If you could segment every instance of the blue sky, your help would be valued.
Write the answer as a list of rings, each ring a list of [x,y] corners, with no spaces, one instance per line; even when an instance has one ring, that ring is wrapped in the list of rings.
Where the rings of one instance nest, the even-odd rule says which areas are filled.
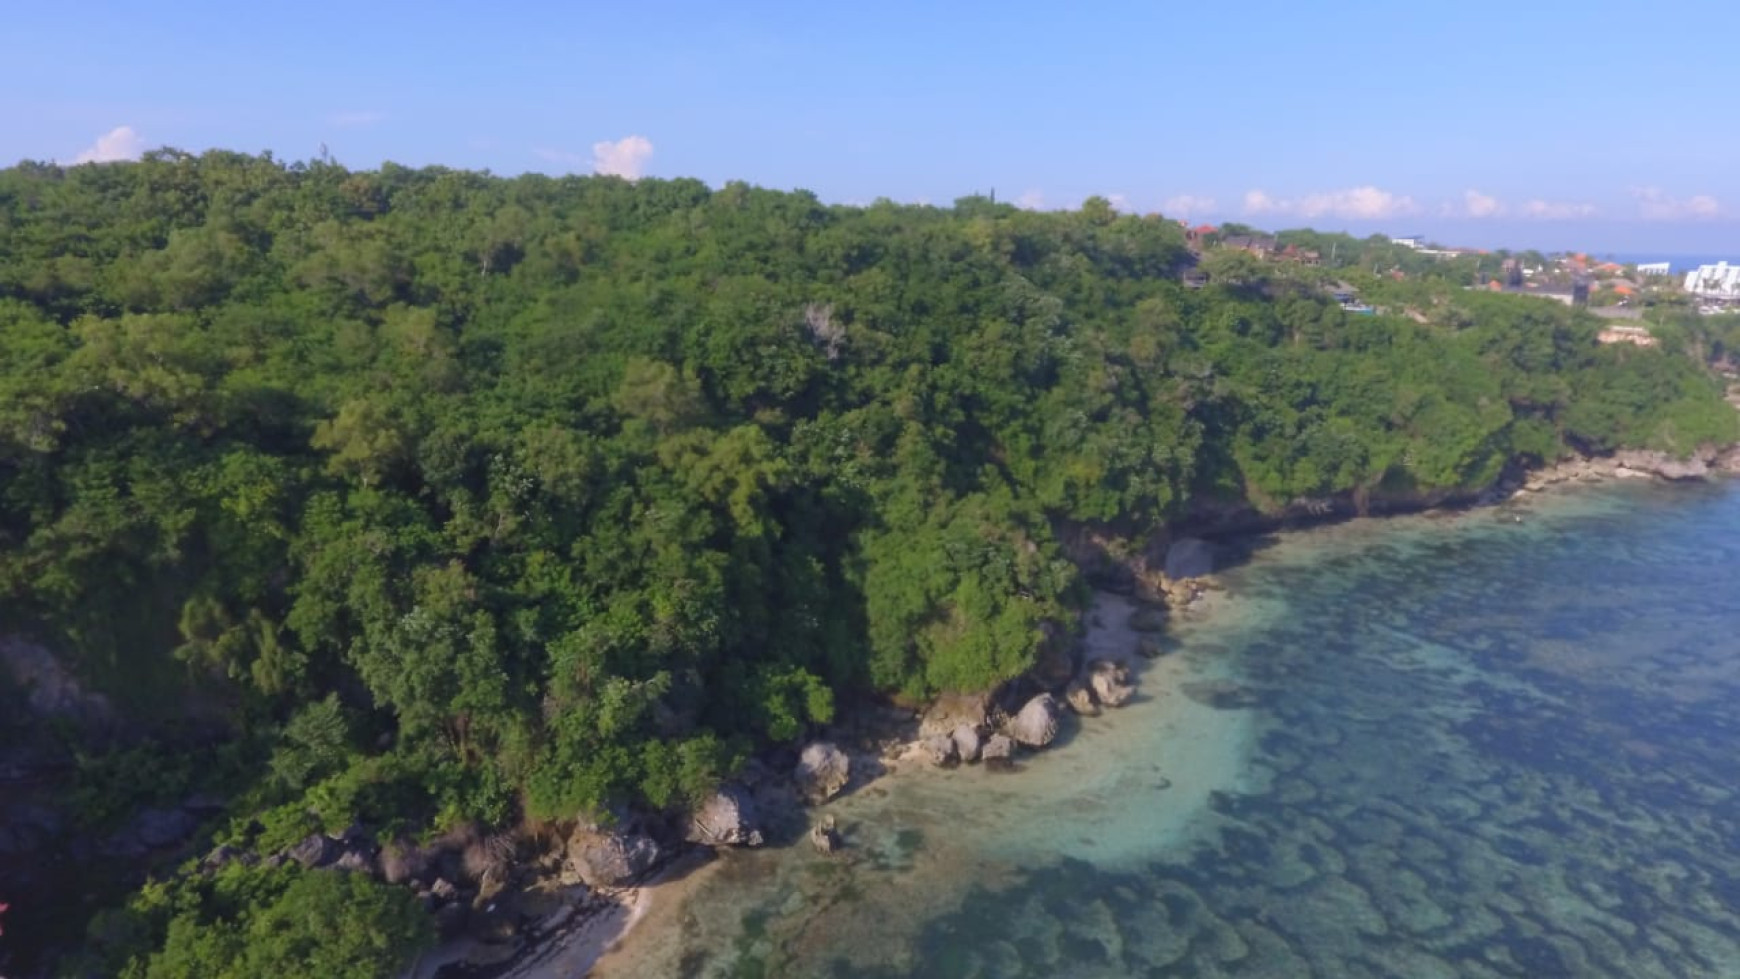
[[[1090,193],[1110,196],[1126,210],[1260,224],[1428,234],[1448,243],[1740,255],[1740,115],[1729,76],[1740,25],[1729,2],[1425,4],[1372,0],[1338,3],[1034,3],[464,3],[96,3],[20,4],[6,14],[0,82],[0,161],[112,159],[164,144],[190,150],[218,147],[307,159],[324,144],[343,164],[364,169],[386,160],[521,172],[614,172],[809,188],[829,201],[946,201],[978,190],[1041,207],[1072,206]]]

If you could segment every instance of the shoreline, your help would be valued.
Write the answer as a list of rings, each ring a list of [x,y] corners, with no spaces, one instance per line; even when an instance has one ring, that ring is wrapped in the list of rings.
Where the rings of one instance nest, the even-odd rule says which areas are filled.
[[[615,893],[612,904],[590,909],[571,907],[562,923],[547,917],[509,961],[495,968],[477,962],[490,975],[510,979],[545,979],[646,974],[648,960],[669,949],[647,945],[652,934],[684,934],[693,923],[686,907],[720,875],[739,872],[756,857],[808,849],[801,837],[780,846],[744,851],[715,851],[699,846],[684,852],[643,882]],[[1528,472],[1525,479],[1486,491],[1413,508],[1364,513],[1332,512],[1286,517],[1253,529],[1197,530],[1240,559],[1227,567],[1250,559],[1250,552],[1240,545],[1266,535],[1286,535],[1340,524],[1481,510],[1565,495],[1624,481],[1713,482],[1733,471],[1725,467],[1692,478],[1670,478],[1601,460],[1580,457]],[[1169,605],[1163,630],[1150,635],[1171,637],[1224,619],[1237,604],[1210,576],[1193,579],[1186,600],[1168,602],[1117,595],[1100,588],[1082,618],[1081,659],[1111,658],[1137,666],[1143,699],[1166,697],[1182,702],[1188,699],[1177,683],[1186,663],[1176,651],[1146,662],[1132,652],[1136,636],[1123,613],[1160,605]],[[905,739],[874,753],[880,765],[866,778],[853,777],[850,793],[823,806],[802,809],[803,818],[854,810],[853,799],[886,798],[892,785],[912,786],[922,779],[945,790],[962,778],[1011,779],[1010,773],[985,771],[984,766],[946,770],[922,758],[917,740]],[[1099,716],[1075,720],[1069,737],[1057,746],[1023,753],[1017,778],[1048,768],[1064,770],[1061,760],[1041,757],[1065,752],[1119,715],[1116,709]],[[1179,793],[1206,796],[1210,780],[1199,773]],[[465,949],[452,948],[443,962],[466,963]],[[1106,602],[1120,622],[1106,626]],[[437,969],[426,966],[414,977],[434,976]],[[477,950],[475,939],[454,942]],[[1168,774],[1170,784],[1178,788],[1179,780]],[[1125,648],[1119,655],[1113,639]]]
[[[1249,712],[1224,710],[1185,691],[1225,680],[1203,655],[1177,650],[1152,661],[1141,660],[1134,648],[1142,635],[1128,621],[1140,606],[1125,597],[1099,592],[1089,613],[1088,654],[1134,663],[1141,679],[1139,699],[1095,717],[1066,718],[1056,743],[1021,755],[1010,769],[935,766],[909,743],[886,756],[887,772],[809,813],[836,819],[848,846],[832,855],[817,854],[801,841],[787,847],[728,851],[668,883],[648,882],[655,893],[645,916],[600,959],[592,975],[600,977],[693,974],[696,959],[719,953],[758,956],[770,974],[802,974],[820,953],[876,965],[878,956],[905,955],[902,939],[921,921],[957,906],[962,882],[994,890],[1040,859],[1062,856],[1110,867],[1134,860],[1159,859],[1186,850],[1204,825],[1212,796],[1241,787],[1255,727]],[[755,917],[753,949],[743,948],[742,916]],[[1191,630],[1207,622],[1210,602],[1186,615]],[[524,979],[569,979],[554,973],[536,973]]]

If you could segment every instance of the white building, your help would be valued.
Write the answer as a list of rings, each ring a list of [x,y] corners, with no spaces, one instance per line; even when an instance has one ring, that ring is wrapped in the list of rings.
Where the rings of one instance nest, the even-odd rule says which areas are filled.
[[[1414,235],[1410,236],[1396,237],[1391,239],[1393,243],[1412,249],[1418,250],[1424,247],[1426,241],[1420,236]]]
[[[1657,262],[1655,263],[1643,263],[1636,266],[1638,274],[1642,276],[1667,276],[1671,274],[1670,262]]]
[[[1732,266],[1725,261],[1710,265],[1704,265],[1687,273],[1684,285],[1685,291],[1704,297],[1731,299],[1740,298],[1740,266]]]

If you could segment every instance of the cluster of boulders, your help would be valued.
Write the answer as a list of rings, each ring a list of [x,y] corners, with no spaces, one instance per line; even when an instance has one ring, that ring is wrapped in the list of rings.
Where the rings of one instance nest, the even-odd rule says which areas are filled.
[[[1740,473],[1740,445],[1723,449],[1705,448],[1683,459],[1658,451],[1630,449],[1617,451],[1610,456],[1573,458],[1535,470],[1502,489],[1538,492],[1555,485],[1582,482],[1598,482],[1616,478],[1650,478],[1671,481],[1690,481],[1707,479],[1715,475]]]
[[[1065,691],[1065,701],[1076,714],[1087,717],[1098,716],[1102,708],[1116,708],[1124,706],[1135,693],[1135,687],[1129,668],[1125,665],[1107,660],[1094,660],[1089,663]],[[1148,649],[1146,645],[1138,649]]]
[[[981,762],[994,766],[1012,762],[1018,747],[1035,750],[1051,745],[1060,734],[1065,708],[1080,716],[1097,716],[1102,709],[1122,707],[1135,694],[1135,680],[1127,665],[1107,659],[1094,659],[1081,666],[1057,694],[1043,690],[1024,699],[1014,711],[1002,710],[996,697],[988,694],[947,694],[931,706],[921,722],[919,736],[914,746],[919,757],[938,767]]]

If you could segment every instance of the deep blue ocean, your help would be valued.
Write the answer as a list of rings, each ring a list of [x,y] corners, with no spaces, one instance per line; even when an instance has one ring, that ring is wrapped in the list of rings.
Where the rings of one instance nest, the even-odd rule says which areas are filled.
[[[1172,690],[1144,678],[1144,704],[1011,774],[886,780],[875,803],[843,801],[852,857],[820,857],[804,847],[742,856],[698,889],[670,934],[669,974],[747,976],[1124,977],[1529,977],[1740,977],[1740,483],[1680,487],[1620,484],[1465,513],[1353,523],[1257,542],[1251,559],[1224,575],[1226,590],[1212,616],[1174,631]],[[1193,801],[1180,794],[1202,758],[1227,768],[1223,786]]]
[[[1611,253],[1591,254],[1592,258],[1616,262],[1620,264],[1670,262],[1671,272],[1682,275],[1703,265],[1714,264],[1725,261],[1732,265],[1740,265],[1740,251],[1730,254],[1683,255],[1641,252],[1627,253]]]

